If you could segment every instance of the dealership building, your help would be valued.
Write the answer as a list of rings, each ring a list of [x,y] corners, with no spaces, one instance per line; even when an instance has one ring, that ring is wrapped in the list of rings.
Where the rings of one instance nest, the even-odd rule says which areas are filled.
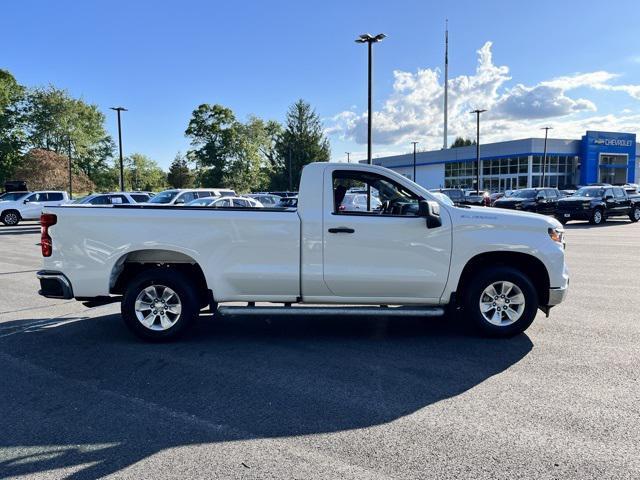
[[[545,185],[562,188],[599,182],[616,184],[639,183],[640,171],[640,144],[636,143],[636,134],[594,131],[588,131],[579,139],[548,139]],[[541,185],[544,139],[530,138],[486,144],[480,144],[480,179],[481,189],[494,192]],[[475,188],[476,178],[476,146],[470,146],[416,153],[416,182],[427,188]],[[394,170],[413,180],[413,153],[372,159],[374,163]]]

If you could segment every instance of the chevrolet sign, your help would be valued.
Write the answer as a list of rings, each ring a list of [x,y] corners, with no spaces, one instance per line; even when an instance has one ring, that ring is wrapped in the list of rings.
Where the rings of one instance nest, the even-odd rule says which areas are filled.
[[[592,142],[596,145],[612,146],[621,147],[629,147],[633,144],[631,140],[615,139],[597,138]]]

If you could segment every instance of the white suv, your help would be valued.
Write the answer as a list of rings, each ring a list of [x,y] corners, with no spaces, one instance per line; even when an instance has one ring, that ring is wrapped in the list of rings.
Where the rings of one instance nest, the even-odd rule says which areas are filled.
[[[22,220],[35,220],[39,219],[43,208],[46,207],[62,205],[69,202],[69,197],[66,191],[39,191],[37,192],[26,192],[22,195],[7,201],[0,201],[0,220],[4,225],[11,226],[16,225]]]

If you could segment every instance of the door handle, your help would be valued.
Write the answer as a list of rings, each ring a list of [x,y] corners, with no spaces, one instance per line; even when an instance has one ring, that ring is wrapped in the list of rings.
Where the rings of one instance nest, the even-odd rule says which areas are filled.
[[[328,231],[330,233],[348,233],[350,234],[355,232],[356,231],[352,228],[344,227],[340,227],[336,228],[329,228]]]

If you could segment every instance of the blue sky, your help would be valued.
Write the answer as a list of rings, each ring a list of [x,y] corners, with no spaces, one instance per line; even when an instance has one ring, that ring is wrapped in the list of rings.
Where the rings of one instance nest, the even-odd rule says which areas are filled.
[[[640,43],[637,31],[640,5],[637,1],[540,1],[532,2],[496,1],[402,2],[295,1],[233,2],[194,1],[166,2],[135,1],[50,2],[25,0],[3,3],[0,25],[4,40],[0,66],[12,72],[21,83],[29,86],[53,84],[100,107],[107,114],[109,130],[115,134],[115,119],[108,107],[122,104],[130,110],[123,115],[123,142],[125,153],[144,152],[166,168],[178,150],[187,151],[188,143],[183,134],[193,109],[200,103],[220,103],[233,109],[241,120],[252,114],[269,119],[283,120],[288,106],[300,97],[310,102],[323,119],[331,142],[333,159],[343,160],[345,151],[353,152],[353,158],[364,158],[366,147],[363,136],[366,107],[366,47],[352,41],[360,32],[386,33],[389,37],[375,47],[374,154],[409,152],[411,139],[420,141],[423,148],[434,148],[442,143],[441,79],[444,19],[449,18],[450,42],[451,136],[473,134],[474,123],[467,109],[477,106],[491,109],[482,128],[486,141],[537,135],[541,125],[554,125],[554,137],[575,136],[588,128],[640,132]]]

